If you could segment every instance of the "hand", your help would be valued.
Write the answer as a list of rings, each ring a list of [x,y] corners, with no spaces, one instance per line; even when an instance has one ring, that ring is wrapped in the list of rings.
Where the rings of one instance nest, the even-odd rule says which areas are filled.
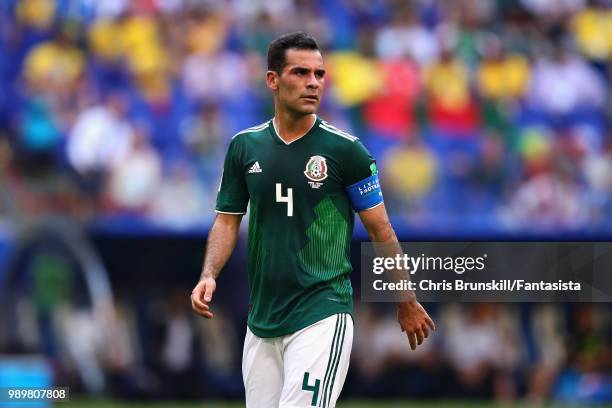
[[[417,344],[421,345],[425,338],[429,337],[429,330],[435,331],[435,325],[433,321],[422,306],[416,301],[411,301],[398,303],[398,320],[403,332],[406,332],[412,350],[416,350]]]
[[[191,301],[193,310],[207,319],[212,319],[214,315],[210,310],[209,304],[212,300],[213,294],[216,288],[216,282],[214,278],[210,277],[206,277],[201,279],[196,285],[191,294]]]

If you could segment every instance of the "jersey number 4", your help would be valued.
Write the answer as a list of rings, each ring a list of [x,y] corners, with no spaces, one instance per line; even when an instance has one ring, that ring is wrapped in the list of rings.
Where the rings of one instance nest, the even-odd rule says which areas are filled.
[[[316,406],[319,394],[320,383],[320,379],[315,379],[314,384],[309,384],[309,381],[310,373],[305,371],[303,379],[302,390],[309,392],[312,392],[313,394],[311,401],[311,406]]]
[[[280,203],[285,202],[287,203],[287,216],[292,218],[293,212],[293,189],[288,187],[287,191],[287,195],[283,197],[282,191],[282,187],[281,183],[276,183],[276,202]]]

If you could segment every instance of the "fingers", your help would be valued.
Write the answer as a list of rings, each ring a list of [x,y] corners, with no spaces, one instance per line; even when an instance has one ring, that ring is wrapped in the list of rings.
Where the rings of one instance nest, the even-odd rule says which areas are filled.
[[[425,317],[425,322],[428,327],[433,331],[435,331],[435,324],[432,319],[428,316]]]
[[[421,327],[422,333],[423,331],[424,338],[428,338],[429,336],[429,332],[428,328],[426,324],[423,324]]]
[[[209,307],[204,303],[202,301],[202,293],[200,290],[196,289],[192,292],[191,297],[191,299],[192,305],[194,309],[203,309]]]
[[[422,319],[422,324],[418,325],[413,329],[407,329],[401,325],[403,331],[407,334],[411,349],[414,350],[418,347],[416,346],[423,344],[424,340],[429,337],[430,333],[430,329],[435,331],[435,325],[434,327],[433,322],[429,317],[425,317],[427,318]]]
[[[213,318],[214,314],[210,311],[208,306],[206,305],[203,306],[205,307],[194,307],[194,309],[197,313],[206,318],[209,319]]]
[[[407,334],[411,350],[415,350],[417,346],[417,341],[416,334],[411,332],[407,332]]]
[[[429,337],[430,332],[435,331],[435,325],[433,321],[422,306],[417,302],[398,303],[398,321],[403,332],[404,330],[408,337],[411,349],[415,350],[417,346],[422,344],[425,338]]]
[[[208,304],[202,302],[201,297],[201,293],[195,292],[191,295],[192,308],[196,312],[205,318],[212,319],[213,315]]]
[[[417,344],[420,345],[423,343],[424,337],[425,337],[423,332],[421,329],[417,329],[415,332],[415,333],[417,340]]]
[[[212,295],[214,291],[214,287],[215,285],[210,282],[202,281],[195,287],[191,295],[191,301],[193,310],[202,316],[208,319],[213,318],[214,314],[210,310],[209,304],[212,299]]]
[[[212,296],[214,291],[214,287],[213,289],[212,285],[206,285],[205,291],[204,294],[204,300],[205,302],[209,302],[212,300]]]
[[[415,350],[418,345],[420,345],[424,342],[425,338],[429,337],[429,332],[426,325],[424,323],[421,327],[416,329],[412,331],[406,331],[408,337],[411,349]],[[404,329],[401,331],[405,331]]]

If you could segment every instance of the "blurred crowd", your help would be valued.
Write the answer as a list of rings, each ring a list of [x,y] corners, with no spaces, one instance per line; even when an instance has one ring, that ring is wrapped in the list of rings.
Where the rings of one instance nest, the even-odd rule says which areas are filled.
[[[245,272],[246,249],[241,244],[220,277],[213,304],[214,320],[203,319],[192,311],[189,298],[195,271],[201,264],[201,239],[185,237],[124,239],[110,236],[87,239],[75,224],[51,224],[23,236],[0,280],[0,385],[22,385],[33,372],[8,380],[7,361],[36,356],[48,366],[50,384],[69,386],[73,395],[101,395],[124,399],[243,399],[241,356],[249,300]],[[581,404],[591,403],[612,404],[612,304],[600,303],[431,303],[424,304],[436,323],[436,331],[415,351],[411,351],[406,335],[398,327],[395,304],[355,302],[355,329],[351,365],[342,398],[374,398],[426,400],[491,400],[539,406],[547,401]],[[353,287],[360,288],[358,274],[353,274]]]
[[[393,308],[379,310],[362,303],[356,314],[357,323],[353,357],[358,389],[377,396],[436,398],[483,398],[506,402],[520,400],[536,406],[547,400],[570,402],[612,402],[612,384],[610,375],[612,368],[611,323],[608,317],[610,309],[607,305],[511,304],[480,303],[476,304],[427,304],[433,310],[438,326],[433,338],[414,353],[407,349],[405,335],[398,330]]]
[[[493,400],[506,403],[515,402],[536,406],[547,401],[579,404],[612,403],[612,324],[609,304],[426,304],[438,326],[436,332],[415,351],[411,351],[405,334],[399,329],[393,305],[359,303],[355,312],[355,333],[350,371],[344,387],[343,398],[372,398],[428,400]],[[116,293],[113,316],[89,308],[83,288],[61,256],[46,254],[43,262],[32,262],[35,279],[34,291],[30,296],[16,297],[9,320],[14,326],[0,335],[0,347],[4,357],[41,353],[50,364],[54,383],[70,387],[73,395],[103,394],[109,397],[137,400],[182,399],[238,399],[243,397],[240,357],[244,332],[244,311],[225,301],[223,291],[216,295],[214,320],[206,320],[196,316],[186,300],[187,286],[170,290],[166,286],[148,284],[146,290],[122,288]],[[62,285],[40,285],[56,282]]]
[[[302,29],[315,36],[323,49],[328,72],[327,93],[319,115],[361,138],[379,162],[388,207],[397,223],[415,229],[454,231],[612,231],[612,151],[611,114],[612,8],[607,0],[473,0],[458,2],[439,0],[395,1],[323,0],[133,0],[6,0],[0,6],[0,163],[4,188],[13,201],[0,207],[6,213],[9,207],[20,214],[63,212],[87,219],[92,216],[126,220],[141,219],[176,228],[209,223],[226,144],[235,132],[271,118],[274,109],[264,81],[266,44],[281,33]]]

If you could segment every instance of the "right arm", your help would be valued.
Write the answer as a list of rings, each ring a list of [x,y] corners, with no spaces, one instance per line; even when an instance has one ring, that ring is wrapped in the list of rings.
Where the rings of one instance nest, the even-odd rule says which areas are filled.
[[[199,314],[208,319],[214,318],[209,306],[216,288],[216,278],[229,258],[235,246],[242,217],[246,212],[249,199],[248,189],[244,177],[244,162],[242,156],[243,149],[241,147],[239,138],[234,137],[230,143],[224,162],[224,167],[215,207],[217,215],[209,234],[201,276],[191,295],[192,308]]]
[[[191,294],[191,301],[194,311],[206,318],[211,319],[213,316],[209,305],[216,287],[216,280],[222,268],[229,258],[236,244],[240,224],[243,214],[230,214],[218,213],[215,220],[208,237],[204,262],[200,279]]]

